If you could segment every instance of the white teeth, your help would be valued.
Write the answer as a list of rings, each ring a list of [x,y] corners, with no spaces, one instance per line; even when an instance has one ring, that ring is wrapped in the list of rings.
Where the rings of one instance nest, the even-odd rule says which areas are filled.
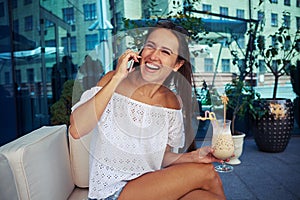
[[[160,67],[147,63],[146,66],[151,69],[156,70],[160,69],[158,68]]]

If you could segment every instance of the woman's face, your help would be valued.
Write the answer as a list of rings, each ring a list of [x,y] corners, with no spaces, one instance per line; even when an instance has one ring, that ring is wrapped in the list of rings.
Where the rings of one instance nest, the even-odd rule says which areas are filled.
[[[168,76],[172,71],[177,71],[182,65],[185,61],[177,62],[179,43],[177,38],[171,31],[167,29],[160,28],[153,31],[149,36],[146,41],[141,55],[142,57],[140,64],[141,72],[143,79],[148,82],[162,83]]]

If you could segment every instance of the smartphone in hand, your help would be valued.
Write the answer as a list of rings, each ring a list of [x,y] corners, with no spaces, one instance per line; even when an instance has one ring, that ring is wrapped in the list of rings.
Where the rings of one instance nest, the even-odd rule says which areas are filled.
[[[134,63],[135,62],[133,58],[132,60],[129,61],[129,66],[128,70],[130,73],[133,69]],[[138,55],[140,55],[142,50],[142,48],[138,53]]]

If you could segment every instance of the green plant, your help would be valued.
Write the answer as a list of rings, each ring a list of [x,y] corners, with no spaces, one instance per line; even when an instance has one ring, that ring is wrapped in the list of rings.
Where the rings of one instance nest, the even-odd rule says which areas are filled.
[[[53,104],[50,108],[51,118],[51,123],[52,125],[65,124],[69,125],[70,124],[69,119],[71,113],[72,101],[72,97],[74,82],[74,80],[68,80],[64,83],[62,93],[59,100]]]
[[[295,60],[299,60],[300,46],[300,32],[298,29],[293,35],[290,31],[289,27],[285,23],[274,33],[269,35],[272,39],[272,45],[265,47],[265,40],[264,36],[260,35],[257,40],[257,46],[259,51],[259,55],[263,58],[265,65],[271,72],[274,76],[275,80],[274,81],[273,94],[272,98],[275,99],[277,95],[277,91],[279,79],[281,76],[290,74],[291,69],[295,68]],[[290,14],[284,11],[284,17]]]
[[[254,109],[253,104],[255,99],[260,99],[260,94],[254,91],[254,89],[250,86],[246,85],[244,81],[237,79],[232,79],[232,82],[225,85],[225,93],[229,99],[227,106],[227,110],[233,111],[232,112],[232,120],[231,118],[232,124],[231,122],[232,133],[235,134],[236,132],[235,126],[235,122],[238,116],[242,117],[243,118],[247,112],[248,112],[254,116],[261,116],[263,115],[265,111],[263,110],[258,109]]]

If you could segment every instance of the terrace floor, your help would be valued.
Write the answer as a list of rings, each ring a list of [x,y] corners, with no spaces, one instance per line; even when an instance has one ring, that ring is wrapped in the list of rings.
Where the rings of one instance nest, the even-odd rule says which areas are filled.
[[[239,159],[243,162],[239,165],[235,165],[233,171],[228,173],[219,173],[223,182],[225,192],[228,200],[284,200],[300,200],[300,140],[299,129],[296,129],[297,133],[292,135],[292,137],[285,151],[280,153],[268,153],[259,151],[252,137],[245,138],[243,154]],[[201,145],[202,141],[198,140],[196,143],[199,148]]]

